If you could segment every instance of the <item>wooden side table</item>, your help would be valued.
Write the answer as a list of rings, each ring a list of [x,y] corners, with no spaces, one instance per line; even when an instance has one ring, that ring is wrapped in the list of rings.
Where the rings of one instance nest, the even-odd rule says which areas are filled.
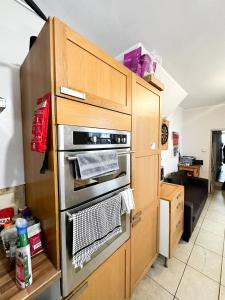
[[[194,177],[199,177],[200,175],[200,169],[201,165],[195,165],[187,166],[179,165],[178,168],[180,170],[184,170],[189,172],[193,174]]]
[[[167,183],[161,183],[160,202],[160,225],[159,248],[159,253],[165,257],[165,267],[167,267],[167,262],[168,258],[171,258],[180,240],[183,233],[184,219],[184,187],[180,185],[173,184]]]

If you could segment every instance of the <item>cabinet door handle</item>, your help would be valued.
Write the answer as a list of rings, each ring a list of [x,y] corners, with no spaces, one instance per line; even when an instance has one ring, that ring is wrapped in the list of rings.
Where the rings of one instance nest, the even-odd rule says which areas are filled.
[[[132,222],[132,227],[134,227],[141,221],[141,217],[140,217],[136,219],[135,219],[133,223]]]
[[[61,86],[60,89],[60,93],[63,94],[71,96],[84,100],[86,99],[86,94],[82,92],[78,91],[68,88]]]
[[[88,281],[87,281],[82,285],[73,293],[69,299],[71,298],[75,300],[76,298],[77,300],[77,296],[78,297],[83,293],[86,288],[88,288]]]
[[[138,211],[132,218],[134,220],[140,216],[142,215],[142,211]]]

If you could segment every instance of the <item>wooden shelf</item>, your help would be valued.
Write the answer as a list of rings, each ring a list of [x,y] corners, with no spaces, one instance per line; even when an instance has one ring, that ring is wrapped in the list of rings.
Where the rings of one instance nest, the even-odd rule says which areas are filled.
[[[4,258],[3,254],[0,254],[0,299],[5,300],[10,300],[8,299],[17,300],[23,300],[32,299],[41,293],[47,288],[55,281],[60,278],[61,274],[61,270],[56,270],[50,261],[43,252],[32,259],[32,263],[33,281],[32,285],[25,289],[21,290],[17,287],[15,280],[15,268],[10,267],[8,259]]]

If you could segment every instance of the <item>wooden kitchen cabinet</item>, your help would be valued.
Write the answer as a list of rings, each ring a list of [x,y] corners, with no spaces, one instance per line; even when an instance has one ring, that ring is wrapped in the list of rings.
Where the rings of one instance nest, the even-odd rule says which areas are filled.
[[[135,209],[132,213],[131,240],[131,293],[133,292],[138,283],[143,277],[153,263],[158,253],[158,243],[159,215],[158,211],[159,205],[159,200],[160,160],[160,150],[159,146],[160,134],[160,93],[156,88],[149,84],[139,77],[134,74],[132,76],[132,149],[134,152],[132,156],[132,186],[134,193]]]
[[[166,258],[165,265],[167,265],[167,259],[172,257],[179,242],[183,233],[184,219],[184,186],[168,183],[161,183],[160,204],[160,228],[159,249],[159,253]]]
[[[159,167],[160,159],[159,155],[153,155],[137,157],[135,152],[132,159],[132,183],[133,191],[135,202],[135,209],[132,213],[133,217],[139,212],[143,210],[154,202],[155,202],[158,196],[159,172]]]
[[[129,290],[130,284],[130,240],[124,244],[109,258],[84,282],[73,292],[65,300],[128,300],[130,296]]]
[[[45,251],[56,268],[60,269],[59,205],[57,146],[57,125],[61,124],[131,131],[131,71],[93,45],[83,37],[76,33],[56,18],[48,18],[22,65],[20,70],[22,115],[23,121],[23,139],[26,191],[26,203],[41,223],[43,240],[46,246]],[[40,173],[45,157],[44,153],[39,153],[30,150],[33,115],[36,108],[36,100],[50,93],[51,99],[48,138],[48,171]],[[86,100],[61,93],[61,86],[77,90],[79,95],[86,94]]]
[[[141,78],[133,74],[132,85],[132,130],[133,138],[132,147],[135,152],[137,156],[144,156],[153,154],[159,152],[160,122],[160,100],[159,91],[155,88],[146,82]]]
[[[131,244],[131,293],[154,261],[157,255],[158,251],[158,203],[155,201],[132,221]]]
[[[55,43],[55,87],[57,95],[79,101],[116,111],[128,114],[131,114],[131,71],[105,53],[79,34],[70,29],[69,27],[54,17]]]

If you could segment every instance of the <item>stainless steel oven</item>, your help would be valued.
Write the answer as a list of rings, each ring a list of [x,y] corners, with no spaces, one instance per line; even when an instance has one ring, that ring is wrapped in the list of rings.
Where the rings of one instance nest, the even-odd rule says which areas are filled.
[[[90,201],[82,205],[75,208],[70,209],[60,213],[61,233],[61,258],[62,280],[62,291],[63,297],[67,296],[71,291],[81,283],[100,265],[121,246],[124,242],[128,240],[130,236],[130,215],[124,214],[121,216],[122,230],[121,234],[120,234],[109,241],[99,248],[92,256],[91,260],[85,264],[82,269],[75,269],[72,265],[72,238],[73,223],[69,220],[69,216],[74,213],[91,206],[101,201],[103,201],[121,192],[125,188],[123,188],[98,198]]]
[[[91,256],[91,260],[84,264],[82,269],[75,269],[72,265],[72,230],[73,224],[68,217],[75,213],[116,195],[130,186],[130,160],[131,156],[130,145],[130,132],[101,129],[59,125],[58,128],[58,161],[59,183],[60,224],[61,250],[62,288],[62,293],[63,297],[67,296],[71,291],[83,281],[130,237],[130,215],[126,214],[121,215],[122,232],[115,237],[104,244]],[[116,151],[118,155],[118,170],[85,180],[76,180],[74,174],[74,163],[79,153],[86,153],[90,151],[94,153],[101,151],[110,151],[112,150]]]
[[[102,129],[88,128],[60,125],[58,127],[58,160],[59,182],[59,189],[60,209],[63,210],[79,204],[83,202],[126,185],[130,183],[130,133],[126,132]],[[118,156],[119,169],[116,171],[86,180],[76,180],[74,176],[74,161],[78,153],[86,153],[90,151],[95,152],[106,151],[110,151],[113,149],[117,152]]]

